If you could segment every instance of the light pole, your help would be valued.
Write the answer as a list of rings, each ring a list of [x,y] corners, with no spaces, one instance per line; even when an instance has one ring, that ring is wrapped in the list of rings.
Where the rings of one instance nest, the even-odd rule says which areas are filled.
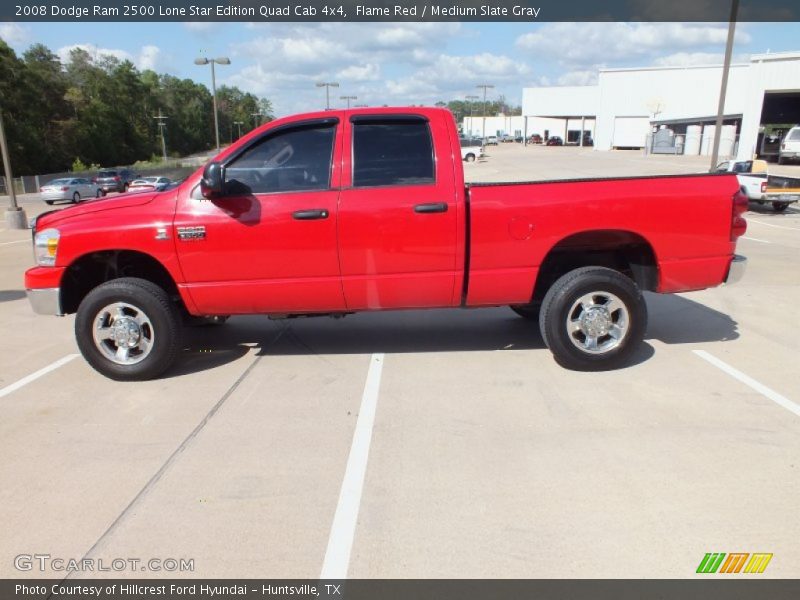
[[[241,128],[244,123],[241,121],[234,121],[234,125],[237,125],[238,127],[238,138],[241,138],[242,134],[242,132]]]
[[[10,200],[10,205],[6,210],[6,214],[5,219],[8,226],[13,229],[27,229],[27,221],[25,211],[17,203],[9,154],[5,134],[2,117],[2,112],[0,112],[0,151],[4,165],[6,184]]]
[[[710,169],[712,171],[716,168],[718,161],[720,144],[728,82],[734,42],[736,23],[739,5],[739,0],[732,0],[728,32],[721,84],[717,117],[716,116],[715,136],[713,145]]]
[[[465,98],[470,104],[470,137],[474,128],[473,114],[474,106],[474,101],[480,98],[476,95],[466,95]]]
[[[486,142],[485,128],[486,124],[486,95],[488,89],[493,89],[495,85],[487,84],[480,84],[476,86],[479,89],[483,89],[483,142]]]
[[[329,91],[331,87],[339,88],[339,83],[335,82],[319,82],[321,83],[316,83],[316,87],[326,87],[326,110],[330,110]]]
[[[159,109],[159,115],[152,118],[158,121],[158,125],[160,132],[162,140],[162,150],[163,160],[166,161],[167,160],[167,156],[165,140],[165,131],[166,123],[164,122],[168,117],[162,115],[161,109]]]
[[[216,148],[219,153],[220,149],[219,130],[216,95],[215,74],[215,64],[225,65],[229,65],[232,61],[227,57],[212,58],[214,59],[202,58],[198,58],[193,62],[197,65],[211,64],[212,84],[212,92],[213,106],[215,130]]]
[[[259,112],[252,113],[249,115],[254,117],[254,122],[256,128],[260,125],[261,119],[264,115],[264,113],[259,111]]]
[[[344,96],[340,96],[340,99],[346,100],[347,102],[347,107],[349,110],[350,106],[350,101],[352,100],[356,100],[358,97],[354,95],[346,95]]]

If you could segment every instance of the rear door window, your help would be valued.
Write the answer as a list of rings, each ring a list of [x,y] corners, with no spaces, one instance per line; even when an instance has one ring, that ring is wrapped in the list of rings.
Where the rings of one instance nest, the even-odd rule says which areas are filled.
[[[431,184],[435,182],[435,167],[432,138],[428,122],[420,118],[379,118],[353,122],[353,187],[413,185]]]

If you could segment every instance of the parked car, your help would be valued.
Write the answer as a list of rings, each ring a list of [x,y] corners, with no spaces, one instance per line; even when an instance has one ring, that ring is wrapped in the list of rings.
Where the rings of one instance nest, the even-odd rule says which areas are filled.
[[[562,146],[565,144],[564,143],[561,137],[557,136],[551,136],[546,142],[546,146]]]
[[[171,181],[165,186],[164,191],[174,189],[180,186],[186,180],[186,176],[177,180],[173,180]]]
[[[143,177],[132,181],[128,188],[128,192],[153,191],[163,191],[169,184],[171,182],[169,178],[161,176],[152,176],[150,177]]]
[[[746,230],[747,199],[733,175],[646,177],[539,182],[465,184],[461,160],[453,155],[451,141],[458,136],[452,113],[440,108],[402,107],[323,111],[276,119],[229,146],[172,192],[128,194],[43,214],[36,220],[33,233],[36,265],[25,273],[25,286],[34,311],[45,314],[76,314],[75,333],[80,351],[94,369],[115,380],[142,380],[159,376],[180,356],[183,317],[222,317],[239,314],[340,316],[360,311],[511,306],[520,315],[537,321],[546,346],[564,368],[584,370],[608,369],[629,363],[638,353],[648,323],[644,292],[675,293],[732,283],[742,276],[747,259],[735,255],[736,241]]]
[[[795,160],[800,158],[800,126],[795,126],[790,129],[784,137],[780,147],[778,161],[780,165],[790,160]]]
[[[529,143],[534,144],[542,144],[544,140],[543,141],[543,137],[539,134],[532,134],[529,139]]]
[[[522,135],[518,135],[514,137],[514,142],[518,143],[522,143],[524,141],[524,137]]]
[[[99,185],[105,192],[126,192],[130,184],[137,176],[134,172],[128,169],[109,169],[99,171],[93,181]]]
[[[499,137],[499,141],[502,143],[513,143],[514,141],[514,136],[513,136],[509,134],[504,134]]]
[[[762,205],[768,202],[772,204],[773,209],[778,212],[784,211],[790,204],[800,201],[800,179],[783,176],[776,176],[768,175],[768,163],[764,160],[747,160],[743,161],[724,161],[717,166],[715,171],[719,173],[735,173],[743,192],[747,195],[748,199]]]
[[[477,158],[481,158],[484,157],[485,151],[483,145],[479,139],[460,139],[461,158],[467,162],[475,162]]]
[[[68,201],[74,203],[90,198],[100,197],[104,195],[104,191],[97,185],[93,183],[87,178],[60,178],[51,181],[40,187],[40,193],[41,197],[48,205],[52,205],[56,201]]]
[[[489,135],[491,136],[487,136],[485,144],[488,145],[498,145],[498,139],[496,135]]]

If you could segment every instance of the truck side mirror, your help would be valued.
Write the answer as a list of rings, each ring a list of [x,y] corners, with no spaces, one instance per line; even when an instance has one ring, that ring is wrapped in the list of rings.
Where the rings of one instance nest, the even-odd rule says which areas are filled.
[[[224,179],[225,169],[223,165],[218,162],[210,162],[204,167],[203,176],[200,184],[202,196],[209,199],[223,195],[224,189]]]

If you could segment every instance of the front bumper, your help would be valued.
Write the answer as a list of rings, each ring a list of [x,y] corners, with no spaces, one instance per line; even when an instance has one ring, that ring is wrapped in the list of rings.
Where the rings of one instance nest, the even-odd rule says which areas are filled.
[[[42,289],[26,289],[27,296],[34,312],[38,314],[64,316],[60,302],[60,288],[44,288]]]
[[[729,268],[725,281],[725,285],[731,285],[740,281],[745,274],[747,263],[747,258],[740,255],[734,255]]]
[[[60,301],[60,289],[62,276],[65,271],[65,267],[47,267],[37,266],[27,270],[25,274],[25,287],[29,301],[34,311],[39,314],[56,315],[60,316],[64,314]]]

